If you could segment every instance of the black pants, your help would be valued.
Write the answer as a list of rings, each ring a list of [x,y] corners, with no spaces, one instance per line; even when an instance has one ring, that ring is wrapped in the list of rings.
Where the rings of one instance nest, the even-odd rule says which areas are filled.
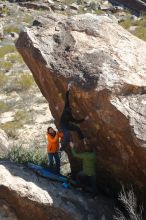
[[[70,139],[70,131],[74,131],[77,132],[79,139],[84,139],[84,136],[81,130],[77,125],[70,123],[69,124],[69,125],[65,127],[65,126],[62,125],[61,128],[62,133],[63,131],[64,136],[62,140],[61,141],[61,149],[60,149],[61,151],[67,149],[65,148],[69,145]]]
[[[55,174],[60,174],[60,158],[58,152],[54,153],[48,153],[49,164],[49,168],[54,171],[57,173]],[[54,169],[55,167],[55,171]]]
[[[65,104],[63,112],[61,117],[60,126],[61,130],[64,134],[64,138],[62,139],[61,144],[62,146],[60,150],[65,150],[68,145],[69,145],[70,139],[70,131],[74,131],[77,132],[79,139],[83,139],[84,137],[84,136],[80,128],[75,124],[73,123],[79,123],[83,121],[84,120],[77,120],[73,118],[70,106],[69,99],[69,91],[66,92],[65,100]]]
[[[68,131],[73,131],[77,132],[79,139],[84,139],[84,136],[81,130],[77,125],[70,123],[68,129],[70,130]]]
[[[89,186],[90,187],[90,191],[93,195],[97,194],[97,184],[96,175],[92,176],[88,176],[83,173],[83,171],[79,172],[77,175],[77,179],[78,179],[82,182],[80,183],[88,187]]]

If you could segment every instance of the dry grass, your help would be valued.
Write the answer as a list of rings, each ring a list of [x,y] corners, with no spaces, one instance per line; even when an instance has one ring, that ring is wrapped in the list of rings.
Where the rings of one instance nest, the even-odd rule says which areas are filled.
[[[16,47],[13,45],[7,45],[0,47],[0,58],[4,58],[5,55],[9,53],[14,53],[16,51]]]
[[[122,190],[119,195],[118,199],[121,203],[122,205],[125,209],[125,213],[124,214],[121,210],[117,209],[116,208],[116,213],[114,217],[114,220],[144,220],[142,215],[143,211],[143,207],[141,205],[139,208],[137,201],[136,196],[135,196],[133,188],[131,186],[131,189],[126,192],[124,187],[122,187]]]
[[[37,148],[29,149],[24,148],[21,146],[17,147],[15,147],[11,148],[7,156],[7,160],[8,159],[12,161],[20,164],[24,164],[28,162],[32,162],[39,165],[43,165],[45,164],[47,165],[48,160],[47,155],[45,151],[41,149],[35,149]]]

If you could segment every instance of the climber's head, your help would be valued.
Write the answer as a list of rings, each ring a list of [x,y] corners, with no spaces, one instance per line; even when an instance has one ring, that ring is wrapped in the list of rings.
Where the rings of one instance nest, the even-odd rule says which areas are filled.
[[[47,132],[49,134],[54,137],[56,135],[56,131],[51,127],[48,127]]]

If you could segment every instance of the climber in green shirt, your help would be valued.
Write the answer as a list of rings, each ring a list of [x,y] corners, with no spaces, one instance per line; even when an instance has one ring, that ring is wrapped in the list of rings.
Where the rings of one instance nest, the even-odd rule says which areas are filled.
[[[96,177],[96,155],[91,149],[88,145],[85,145],[85,151],[81,153],[77,153],[74,148],[74,143],[72,142],[70,142],[71,151],[73,156],[81,160],[82,160],[82,171],[78,173],[78,176],[81,177],[86,177],[87,181],[88,181],[92,191],[93,195],[95,195],[97,194]]]

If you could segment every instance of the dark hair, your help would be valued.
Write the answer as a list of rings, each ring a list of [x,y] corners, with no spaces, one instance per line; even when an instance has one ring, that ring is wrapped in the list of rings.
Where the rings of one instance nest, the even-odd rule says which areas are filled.
[[[47,133],[49,133],[50,128],[54,129],[52,127],[48,127],[47,129]]]
[[[47,133],[53,137],[55,137],[56,133],[56,132],[52,127],[48,127],[47,132]],[[52,129],[53,131],[53,133],[50,133],[49,130]]]

